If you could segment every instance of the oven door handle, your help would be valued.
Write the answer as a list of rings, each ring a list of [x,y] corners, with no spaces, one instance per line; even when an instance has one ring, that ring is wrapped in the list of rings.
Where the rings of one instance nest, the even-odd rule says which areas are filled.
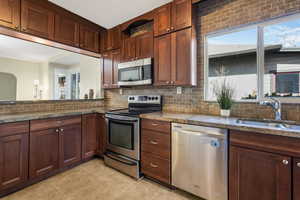
[[[124,159],[116,157],[106,152],[105,155],[106,156],[109,158],[118,162],[120,162],[127,165],[131,166],[135,166],[136,164],[136,163],[128,161]]]
[[[118,119],[106,116],[107,119],[117,121],[130,122],[138,122],[138,120],[134,119]]]

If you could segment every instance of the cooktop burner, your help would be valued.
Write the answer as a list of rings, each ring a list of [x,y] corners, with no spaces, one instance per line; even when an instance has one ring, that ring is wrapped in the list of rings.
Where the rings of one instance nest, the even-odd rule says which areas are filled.
[[[129,96],[128,98],[128,102],[129,104],[128,109],[112,110],[114,111],[107,112],[107,114],[119,115],[124,116],[128,116],[137,117],[141,114],[149,113],[153,112],[157,112],[162,110],[162,103],[161,96],[156,96],[150,95],[152,96]]]

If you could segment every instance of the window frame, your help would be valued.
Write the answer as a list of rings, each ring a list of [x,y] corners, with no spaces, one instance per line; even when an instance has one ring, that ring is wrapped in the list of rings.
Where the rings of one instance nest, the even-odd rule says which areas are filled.
[[[208,99],[208,82],[209,68],[208,45],[208,39],[214,37],[220,36],[241,31],[255,28],[257,31],[257,46],[256,50],[257,64],[257,98],[255,99],[236,100],[236,102],[247,103],[256,103],[270,98],[268,97],[264,97],[264,75],[265,71],[264,69],[265,59],[264,34],[264,30],[266,26],[277,24],[299,19],[300,21],[300,13],[295,14],[291,14],[277,17],[262,21],[254,23],[245,24],[243,25],[225,29],[215,32],[209,33],[203,36],[204,46],[204,92],[204,101],[209,102],[217,102],[214,100]],[[300,97],[276,97],[283,103],[300,103]]]

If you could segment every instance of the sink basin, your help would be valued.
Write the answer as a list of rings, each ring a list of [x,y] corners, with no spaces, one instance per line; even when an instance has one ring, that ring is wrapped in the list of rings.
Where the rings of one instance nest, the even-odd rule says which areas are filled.
[[[285,122],[279,121],[270,121],[272,120],[266,121],[268,120],[261,121],[249,120],[239,119],[235,122],[238,124],[245,125],[255,126],[264,127],[268,127],[284,129],[299,130],[300,130],[300,125],[289,124]]]

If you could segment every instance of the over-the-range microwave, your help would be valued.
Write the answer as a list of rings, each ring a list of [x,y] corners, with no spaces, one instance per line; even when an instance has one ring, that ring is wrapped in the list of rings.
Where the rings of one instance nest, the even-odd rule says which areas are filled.
[[[145,58],[147,59],[142,59],[130,62],[122,63],[118,64],[118,85],[121,86],[126,86],[147,85],[151,85],[152,83],[152,62],[153,64],[152,58]]]

